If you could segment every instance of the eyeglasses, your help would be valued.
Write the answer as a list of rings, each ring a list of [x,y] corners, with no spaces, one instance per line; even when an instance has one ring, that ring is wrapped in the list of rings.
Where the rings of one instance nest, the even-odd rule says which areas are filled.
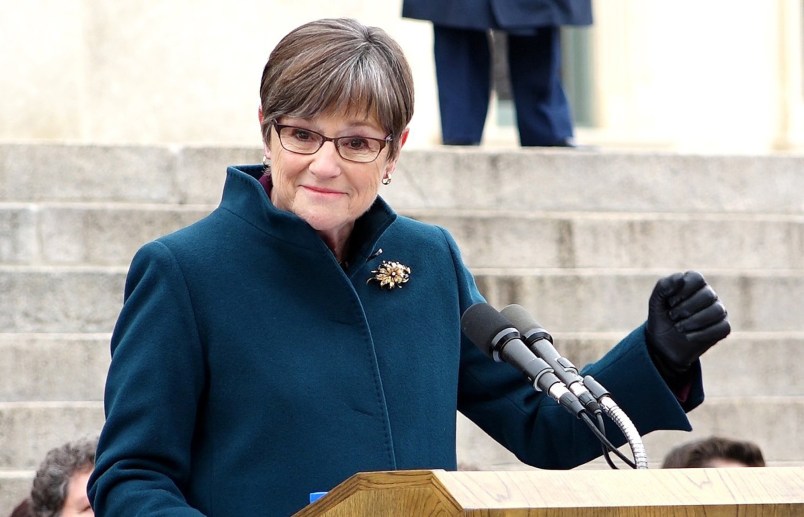
[[[274,127],[278,133],[280,143],[285,150],[302,155],[313,155],[328,141],[332,141],[340,157],[348,161],[360,163],[368,163],[373,162],[388,143],[392,141],[392,136],[390,135],[383,139],[360,136],[328,137],[311,130],[293,126],[283,125],[273,122]]]

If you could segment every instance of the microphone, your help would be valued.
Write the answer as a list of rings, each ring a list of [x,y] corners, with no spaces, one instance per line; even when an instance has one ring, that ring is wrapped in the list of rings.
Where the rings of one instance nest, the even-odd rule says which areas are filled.
[[[552,367],[556,375],[581,402],[587,410],[593,413],[599,413],[601,409],[598,401],[584,384],[583,379],[579,374],[578,370],[570,360],[560,355],[552,343],[552,336],[520,305],[512,304],[502,309],[501,314],[511,322],[520,332],[529,348],[539,357]]]
[[[582,403],[587,411],[599,414],[604,413],[620,428],[630,445],[635,459],[635,468],[647,468],[647,458],[644,446],[636,428],[628,417],[611,398],[610,393],[591,376],[581,377],[577,369],[570,360],[560,355],[553,345],[551,336],[523,307],[513,304],[502,309],[501,314],[511,322],[521,333],[530,349],[554,369],[555,374]]]
[[[525,374],[536,390],[544,392],[577,417],[585,410],[576,396],[563,385],[548,363],[534,354],[522,340],[519,332],[509,321],[490,305],[485,303],[471,305],[461,316],[461,329],[465,336],[483,352],[497,362],[505,362],[515,367]]]

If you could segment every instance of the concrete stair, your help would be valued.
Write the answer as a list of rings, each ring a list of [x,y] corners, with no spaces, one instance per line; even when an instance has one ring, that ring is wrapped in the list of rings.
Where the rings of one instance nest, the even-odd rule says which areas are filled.
[[[692,433],[656,432],[644,438],[653,467],[673,444],[714,433],[754,440],[761,445],[771,465],[804,465],[804,366],[799,360],[804,344],[804,156],[689,156],[670,154],[517,149],[504,151],[448,149],[404,151],[393,184],[382,193],[400,213],[446,226],[456,238],[485,295],[494,306],[522,303],[552,332],[558,347],[579,366],[599,356],[646,318],[648,297],[657,278],[676,270],[701,270],[728,306],[734,334],[703,357],[707,401],[690,415],[695,429]],[[102,424],[103,383],[109,360],[109,336],[121,304],[125,274],[132,255],[142,243],[200,218],[217,205],[227,164],[260,162],[260,149],[45,145],[0,145],[0,514],[7,513],[28,489],[33,472],[48,449],[83,434],[96,433]],[[459,417],[459,457],[465,466],[487,469],[527,468],[465,420]],[[601,459],[581,468],[608,468]]]

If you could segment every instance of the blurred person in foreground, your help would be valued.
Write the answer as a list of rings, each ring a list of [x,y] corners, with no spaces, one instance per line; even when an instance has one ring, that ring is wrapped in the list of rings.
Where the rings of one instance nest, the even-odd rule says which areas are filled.
[[[765,461],[760,447],[751,441],[739,440],[716,436],[712,436],[704,439],[692,441],[678,446],[669,451],[663,460],[662,468],[706,468],[739,467],[765,467]]]
[[[532,387],[510,366],[495,363],[461,335],[460,316],[470,306],[484,301],[451,236],[445,229],[398,215],[377,193],[390,186],[413,113],[413,82],[402,49],[383,31],[345,18],[309,22],[288,33],[274,48],[262,73],[259,118],[264,155],[263,164],[228,167],[221,205],[203,220],[142,246],[133,259],[126,282],[124,304],[113,333],[105,399],[106,422],[101,435],[96,469],[90,480],[90,496],[97,515],[289,515],[307,504],[310,492],[327,491],[357,472],[405,469],[456,469],[456,411],[460,411],[527,463],[541,468],[569,469],[601,455],[600,443],[579,420]],[[648,320],[587,371],[607,387],[643,433],[658,429],[690,429],[685,413],[703,402],[699,355],[730,332],[724,307],[700,274],[677,273],[659,281],[649,301]]]
[[[31,491],[30,506],[31,515],[35,517],[85,517],[94,515],[88,499],[87,490],[88,479],[94,467],[97,438],[82,438],[65,444],[49,451],[36,473]]]

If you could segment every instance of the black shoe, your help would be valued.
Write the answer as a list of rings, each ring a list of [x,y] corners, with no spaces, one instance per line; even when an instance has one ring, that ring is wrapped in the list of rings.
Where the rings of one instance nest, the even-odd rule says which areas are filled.
[[[523,147],[562,147],[573,148],[578,147],[573,138],[567,138],[552,143],[548,143],[529,145],[523,145]]]
[[[449,146],[479,146],[480,142],[464,141],[446,141],[446,140],[442,142],[442,145]]]

